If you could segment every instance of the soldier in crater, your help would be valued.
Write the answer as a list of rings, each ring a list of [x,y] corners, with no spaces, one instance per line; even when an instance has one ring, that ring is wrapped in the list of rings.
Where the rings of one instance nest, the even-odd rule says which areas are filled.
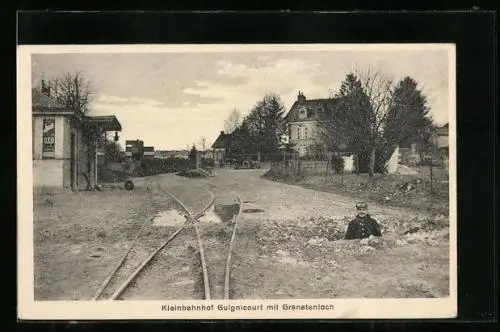
[[[372,218],[368,213],[367,203],[363,202],[356,203],[357,217],[351,221],[350,220],[345,236],[346,240],[367,238],[371,235],[378,236],[382,235],[378,224],[376,220]]]

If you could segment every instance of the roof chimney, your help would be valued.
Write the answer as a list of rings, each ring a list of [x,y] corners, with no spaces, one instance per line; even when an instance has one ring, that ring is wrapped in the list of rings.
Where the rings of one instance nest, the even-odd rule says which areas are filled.
[[[41,92],[46,95],[50,97],[50,86],[45,83],[45,80],[42,79],[41,82]]]
[[[306,99],[306,98],[300,90],[298,93],[298,95],[297,100],[300,101],[305,101]]]
[[[222,131],[220,133],[221,135],[225,135],[223,134],[226,132]]]

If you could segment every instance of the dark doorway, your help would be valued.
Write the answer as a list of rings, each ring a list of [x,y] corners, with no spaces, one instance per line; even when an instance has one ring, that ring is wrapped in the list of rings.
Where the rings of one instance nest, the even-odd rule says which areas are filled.
[[[70,176],[71,190],[75,190],[77,186],[76,165],[76,154],[75,149],[76,151],[76,145],[75,134],[71,132],[70,141]]]

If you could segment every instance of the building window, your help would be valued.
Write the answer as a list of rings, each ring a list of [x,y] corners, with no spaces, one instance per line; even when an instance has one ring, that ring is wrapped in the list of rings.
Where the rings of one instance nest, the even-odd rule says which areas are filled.
[[[301,126],[297,128],[298,138],[299,139],[307,139],[307,127],[305,126]]]
[[[55,119],[49,119],[45,118],[47,119],[43,119],[43,131],[42,154],[42,158],[55,158]]]
[[[306,118],[307,118],[307,109],[305,108],[301,108],[299,111],[299,118],[303,119]]]
[[[312,126],[311,129],[311,136],[313,139],[317,138],[317,128],[314,126]]]

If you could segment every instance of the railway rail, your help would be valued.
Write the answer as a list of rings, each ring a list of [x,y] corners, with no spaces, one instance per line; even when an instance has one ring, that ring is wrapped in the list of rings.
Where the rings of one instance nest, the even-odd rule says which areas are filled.
[[[215,280],[211,280],[209,270],[212,268],[207,264],[206,253],[203,240],[203,235],[198,225],[198,220],[214,205],[215,197],[211,191],[209,191],[211,198],[209,202],[197,213],[191,210],[177,197],[160,186],[162,192],[168,196],[184,211],[186,219],[183,225],[176,230],[165,239],[151,252],[143,259],[141,263],[128,273],[130,269],[127,265],[127,261],[144,232],[145,228],[151,222],[152,216],[148,215],[125,253],[108,277],[101,285],[92,299],[93,300],[107,299],[108,300],[118,300],[122,298],[125,292],[147,266],[151,265],[152,261],[162,250],[166,250],[167,245],[173,241],[181,232],[191,226],[194,228],[203,278],[203,287],[204,299],[208,300],[212,299],[211,285],[212,287]],[[229,299],[230,295],[230,282],[232,258],[232,250],[236,236],[236,230],[242,207],[241,199],[234,193],[231,194],[235,196],[239,206],[238,212],[234,215],[231,222],[232,228],[231,237],[226,247],[225,272],[223,284],[223,299]],[[151,193],[151,185],[154,180],[149,180],[146,184],[148,192]],[[117,275],[122,274],[121,278]]]

